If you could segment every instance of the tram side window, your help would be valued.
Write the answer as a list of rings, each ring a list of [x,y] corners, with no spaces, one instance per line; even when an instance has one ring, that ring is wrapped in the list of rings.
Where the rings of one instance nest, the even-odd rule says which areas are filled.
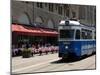
[[[76,30],[75,40],[76,39],[80,39],[80,30]]]
[[[87,39],[92,39],[92,31],[88,31],[87,35]]]
[[[86,35],[85,32],[82,32],[82,39],[86,39]]]
[[[88,30],[82,30],[82,39],[92,39],[92,31]]]

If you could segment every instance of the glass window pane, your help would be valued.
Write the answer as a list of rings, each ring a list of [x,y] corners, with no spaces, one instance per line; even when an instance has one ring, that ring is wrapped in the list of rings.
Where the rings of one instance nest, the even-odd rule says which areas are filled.
[[[60,30],[60,38],[67,39],[73,39],[74,37],[74,30]]]
[[[80,39],[80,30],[76,30],[76,34],[75,39]]]

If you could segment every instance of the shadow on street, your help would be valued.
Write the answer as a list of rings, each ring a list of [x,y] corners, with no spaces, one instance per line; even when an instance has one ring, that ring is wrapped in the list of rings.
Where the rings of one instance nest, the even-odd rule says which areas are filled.
[[[88,56],[84,56],[80,58],[72,58],[62,59],[51,62],[51,64],[56,64],[67,63],[71,63],[75,62],[80,61],[91,56],[96,55],[94,54]]]

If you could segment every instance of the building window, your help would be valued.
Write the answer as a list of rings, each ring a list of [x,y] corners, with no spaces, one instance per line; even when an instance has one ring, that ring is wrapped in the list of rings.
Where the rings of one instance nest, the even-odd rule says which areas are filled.
[[[57,3],[55,7],[57,11],[58,8],[58,4]]]
[[[62,14],[62,6],[59,6],[58,8],[58,12],[61,16]]]
[[[86,15],[85,17],[85,6],[84,8],[83,6],[79,8],[79,18],[81,19],[85,19]]]
[[[67,4],[66,6],[66,4],[62,7],[64,7],[64,15],[68,17],[69,17],[69,5]]]
[[[49,11],[53,12],[53,4],[49,4]]]
[[[77,13],[73,12],[72,13],[73,18],[76,18],[76,14]]]
[[[47,7],[47,3],[45,3],[45,7]]]
[[[43,7],[42,3],[37,3],[37,7],[42,8],[43,8]]]
[[[70,17],[69,16],[69,10],[66,10],[66,16]]]
[[[37,7],[39,7],[39,3],[37,3]]]
[[[43,6],[41,2],[40,4],[40,8],[43,8]]]
[[[29,4],[27,3],[30,3],[26,1],[25,3]]]

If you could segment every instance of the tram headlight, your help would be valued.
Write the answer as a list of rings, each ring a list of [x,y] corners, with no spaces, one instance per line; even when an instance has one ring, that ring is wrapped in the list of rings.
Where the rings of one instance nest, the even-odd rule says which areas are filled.
[[[65,49],[68,49],[68,46],[65,46]]]

